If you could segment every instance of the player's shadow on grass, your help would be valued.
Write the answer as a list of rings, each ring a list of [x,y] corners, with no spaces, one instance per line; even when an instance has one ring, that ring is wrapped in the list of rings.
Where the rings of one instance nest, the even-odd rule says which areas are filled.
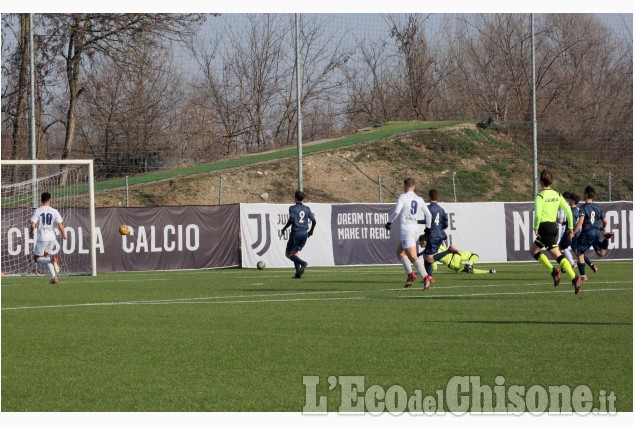
[[[244,288],[240,290],[243,292],[265,292],[282,293],[287,292],[291,293],[300,292],[323,292],[328,290],[328,292],[337,292],[337,289],[325,288],[324,287],[318,288],[314,288],[298,286],[299,287],[286,288],[288,287],[283,288],[279,287],[275,288],[265,288],[261,287],[249,288]],[[351,291],[342,290],[342,292],[347,293]]]
[[[595,322],[573,321],[552,321],[530,320],[426,320],[426,323],[446,323],[469,324],[500,325],[536,324],[543,325],[578,325],[623,326],[632,326],[632,323],[620,322]]]

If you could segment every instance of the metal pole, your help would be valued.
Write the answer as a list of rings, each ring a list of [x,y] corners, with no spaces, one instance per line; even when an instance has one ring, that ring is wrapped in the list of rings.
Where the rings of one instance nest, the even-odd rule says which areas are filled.
[[[219,175],[219,190],[218,201],[218,205],[221,205],[222,195],[222,184],[223,180],[222,175],[223,174]]]
[[[30,61],[30,125],[31,159],[36,161],[37,157],[36,131],[35,110],[35,81],[34,58],[33,15],[34,14],[29,14],[29,39]],[[37,177],[37,166],[32,164],[32,204],[33,208],[36,208],[38,204],[37,199],[37,185],[36,181]]]
[[[534,27],[534,15],[530,13],[531,21],[531,50],[532,72],[532,127],[533,149],[533,174],[534,196],[538,193],[538,165],[537,128],[536,105],[536,75],[535,52]]]
[[[302,154],[302,129],[301,106],[301,92],[300,69],[300,64],[299,59],[300,55],[299,46],[299,35],[300,31],[299,14],[295,13],[295,55],[296,77],[296,93],[297,115],[296,119],[297,127],[297,148],[298,190],[303,191]]]
[[[610,171],[608,177],[609,182],[608,186],[609,192],[609,202],[612,202],[612,174]]]
[[[127,208],[129,205],[129,185],[128,176],[126,176],[125,179],[125,204]]]
[[[89,217],[91,232],[90,238],[91,266],[91,275],[96,277],[97,271],[96,250],[97,246],[96,225],[95,205],[94,182],[94,165],[93,160],[90,160],[88,173],[89,185]]]
[[[383,199],[382,188],[381,176],[378,176],[379,194],[379,202],[382,203],[383,203]]]
[[[453,172],[452,177],[453,190],[454,196],[454,200],[455,204],[457,202],[456,189],[455,180],[456,172]]]

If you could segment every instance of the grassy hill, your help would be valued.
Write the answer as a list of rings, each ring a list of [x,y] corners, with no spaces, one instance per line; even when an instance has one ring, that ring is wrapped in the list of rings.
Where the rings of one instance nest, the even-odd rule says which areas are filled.
[[[444,122],[424,123],[423,122],[390,123],[378,128],[368,129],[348,137],[308,144],[303,147],[303,184],[311,202],[392,202],[401,189],[403,179],[412,175],[418,183],[419,192],[425,194],[431,187],[440,190],[444,201],[526,201],[531,199],[533,191],[531,142],[527,142],[527,132],[519,133],[501,125],[479,130],[473,122]],[[206,164],[130,177],[129,206],[174,205],[208,205],[221,203],[258,202],[289,203],[297,186],[297,164],[295,148],[244,156]],[[632,199],[632,172],[618,172],[609,164],[598,164],[594,157],[580,153],[575,156],[555,150],[551,155],[541,159],[540,168],[547,166],[554,169],[556,177],[555,188],[561,191],[572,190],[580,193],[589,183],[596,187],[599,202],[608,200],[608,173],[612,171],[612,200]],[[98,206],[125,206],[123,178],[98,183]],[[593,173],[589,173],[589,164],[593,164]]]

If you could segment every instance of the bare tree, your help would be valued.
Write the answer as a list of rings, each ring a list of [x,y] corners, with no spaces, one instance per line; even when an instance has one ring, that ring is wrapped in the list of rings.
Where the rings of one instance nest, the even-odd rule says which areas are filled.
[[[29,91],[28,85],[29,81],[28,75],[29,69],[29,14],[21,14],[17,15],[2,15],[3,32],[13,30],[12,18],[16,18],[18,22],[15,38],[16,42],[14,46],[5,46],[9,57],[7,64],[3,63],[3,79],[9,79],[11,83],[3,82],[3,91],[2,95],[3,103],[3,125],[10,135],[10,146],[9,159],[17,159],[25,155],[26,149],[29,145],[28,136],[28,117],[27,98]],[[3,35],[3,52],[5,51],[4,38]]]
[[[394,107],[395,102],[399,105],[399,99],[395,99],[396,95],[395,88],[392,78],[394,71],[391,67],[392,61],[386,40],[372,41],[357,40],[358,53],[344,64],[342,71],[346,79],[349,99],[349,104],[347,111],[349,126],[355,127],[359,125],[372,125],[384,122],[395,118],[395,112],[399,112],[399,107]]]
[[[94,66],[86,72],[85,93],[80,101],[80,119],[84,123],[78,136],[78,149],[89,149],[88,153],[97,160],[98,165],[111,175],[142,171],[150,157],[157,161],[161,160],[165,157],[174,155],[175,147],[180,144],[180,135],[172,130],[180,119],[178,115],[184,101],[180,82],[181,78],[172,68],[170,56],[147,45],[144,50],[140,48],[130,55],[126,64],[115,62],[108,58],[95,59]]]
[[[530,99],[531,79],[529,61],[531,56],[529,48],[530,35],[527,15],[513,14],[496,14],[492,15],[472,15],[460,17],[456,30],[457,43],[452,46],[453,65],[457,72],[453,74],[452,86],[456,88],[458,98],[471,108],[470,117],[485,115],[491,115],[500,120],[530,118]]]
[[[425,32],[424,23],[427,18],[417,14],[410,14],[405,17],[403,22],[395,15],[389,16],[389,22],[391,27],[390,34],[397,44],[399,54],[402,56],[406,95],[415,119],[428,120],[428,110],[430,105],[435,97],[435,90],[434,60],[430,54],[430,48]]]
[[[201,17],[197,15],[159,14],[76,14],[57,14],[47,15],[47,36],[57,39],[57,51],[64,58],[68,95],[68,105],[65,122],[66,128],[62,158],[70,158],[74,146],[78,112],[77,107],[79,98],[84,89],[81,77],[81,70],[85,60],[90,60],[99,55],[109,57],[116,61],[125,63],[130,52],[140,46],[147,45],[155,46],[166,40],[186,41],[193,33],[194,25],[200,21]]]
[[[196,102],[206,108],[223,130],[220,138],[227,154],[241,150],[250,151],[293,143],[296,133],[296,118],[295,49],[291,30],[293,23],[276,15],[247,15],[239,28],[227,26],[209,42],[197,45],[194,54],[204,77],[195,83],[201,93]],[[319,16],[311,16],[302,19],[300,42],[300,70],[302,89],[302,106],[314,113],[305,126],[305,138],[309,139],[324,131],[322,125],[333,126],[332,122],[327,124],[330,106],[328,102],[334,101],[342,82],[337,76],[338,68],[346,57],[341,48],[341,39],[326,33],[325,26]]]

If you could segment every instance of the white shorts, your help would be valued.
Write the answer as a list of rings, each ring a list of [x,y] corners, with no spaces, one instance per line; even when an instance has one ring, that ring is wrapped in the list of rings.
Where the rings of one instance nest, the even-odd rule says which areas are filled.
[[[40,257],[44,256],[44,253],[47,252],[52,254],[57,252],[58,246],[56,241],[41,241],[37,240],[35,244],[33,251],[33,255]]]
[[[419,232],[417,231],[408,231],[410,232],[402,233],[401,236],[401,241],[402,247],[403,249],[407,249],[412,247],[416,247],[418,244]]]

